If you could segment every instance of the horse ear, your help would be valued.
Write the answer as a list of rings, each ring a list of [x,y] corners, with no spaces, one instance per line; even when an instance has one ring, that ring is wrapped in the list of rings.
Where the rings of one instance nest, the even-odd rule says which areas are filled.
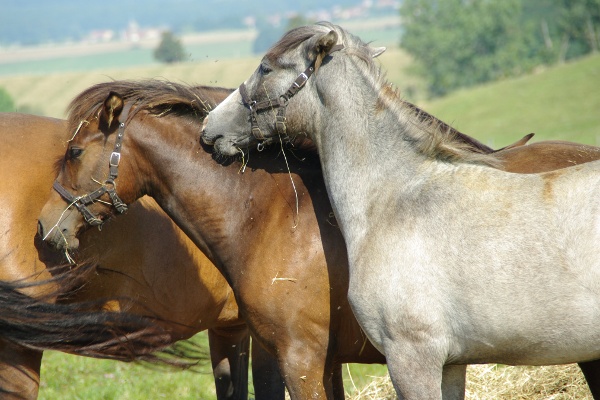
[[[317,41],[316,48],[317,54],[320,54],[327,55],[336,43],[337,43],[338,35],[333,29],[326,34],[322,35]]]
[[[111,91],[108,96],[105,100],[103,104],[102,110],[100,114],[100,124],[106,127],[107,130],[110,131],[112,126],[118,119],[122,111],[124,106],[124,102],[121,96],[115,92]]]
[[[371,48],[371,54],[372,58],[376,58],[382,54],[386,51],[386,47],[380,47],[376,48]]]
[[[319,68],[323,59],[331,50],[336,44],[338,39],[338,34],[333,30],[332,30],[318,38],[315,47],[316,56],[315,61],[315,73]]]

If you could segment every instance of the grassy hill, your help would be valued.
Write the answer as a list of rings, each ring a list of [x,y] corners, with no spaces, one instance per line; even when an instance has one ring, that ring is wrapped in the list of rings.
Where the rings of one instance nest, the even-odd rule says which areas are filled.
[[[543,70],[531,75],[490,84],[467,90],[458,91],[442,99],[423,104],[425,109],[460,130],[485,142],[493,147],[502,147],[533,131],[536,135],[534,140],[549,139],[560,139],[595,145],[600,145],[600,54]]]

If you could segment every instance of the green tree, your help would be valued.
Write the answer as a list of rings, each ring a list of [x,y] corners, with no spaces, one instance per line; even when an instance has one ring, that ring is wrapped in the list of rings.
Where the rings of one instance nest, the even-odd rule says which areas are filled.
[[[172,63],[184,61],[187,58],[182,44],[180,40],[176,37],[170,31],[166,31],[162,33],[161,42],[154,52],[154,58],[159,61],[167,63]]]
[[[430,95],[435,96],[443,95],[456,88],[469,86],[511,75],[517,74],[531,67],[534,63],[531,59],[531,41],[535,38],[526,31],[527,24],[523,25],[521,0],[404,0],[400,10],[404,28],[401,46],[414,56],[417,62],[421,65],[420,72],[428,80]]]
[[[560,7],[558,19],[558,32],[562,34],[561,47],[559,57],[560,61],[592,52],[595,53],[600,50],[600,0],[560,0],[557,7]]]
[[[0,87],[0,112],[14,112],[16,107],[15,108],[15,103],[10,95],[4,88]]]

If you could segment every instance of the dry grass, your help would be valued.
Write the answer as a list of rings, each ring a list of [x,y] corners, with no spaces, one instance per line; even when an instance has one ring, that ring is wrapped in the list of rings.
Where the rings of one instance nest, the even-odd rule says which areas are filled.
[[[514,400],[584,400],[592,398],[586,383],[579,369],[575,364],[560,366],[532,367],[513,367],[488,364],[469,366],[467,374],[466,400],[487,400],[491,399]],[[350,400],[390,400],[397,399],[388,376],[376,378],[368,385],[358,392],[349,397]]]

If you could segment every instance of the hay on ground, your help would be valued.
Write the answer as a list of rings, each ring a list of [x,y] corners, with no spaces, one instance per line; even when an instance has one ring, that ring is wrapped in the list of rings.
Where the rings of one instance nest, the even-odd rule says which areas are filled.
[[[469,366],[467,372],[466,400],[487,400],[491,399],[514,400],[593,400],[582,374],[576,364],[556,366],[532,367],[521,366],[517,367],[490,364]],[[385,376],[376,378],[368,385],[351,396],[346,396],[350,400],[393,400],[397,399],[389,378]]]

